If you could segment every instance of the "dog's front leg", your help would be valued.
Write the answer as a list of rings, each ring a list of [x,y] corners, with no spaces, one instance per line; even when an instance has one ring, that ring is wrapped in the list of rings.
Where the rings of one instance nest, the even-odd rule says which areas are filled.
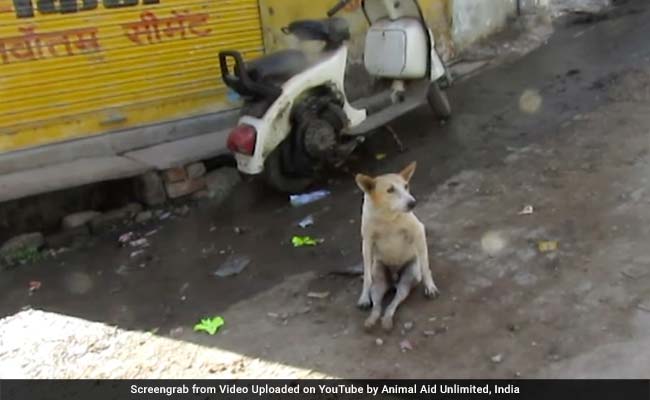
[[[428,247],[426,241],[426,236],[423,234],[421,238],[418,240],[417,247],[417,253],[418,263],[421,269],[421,272],[425,288],[424,292],[427,297],[434,297],[438,295],[439,291],[436,286],[433,280],[431,271],[430,269],[428,253]]]
[[[372,245],[369,240],[364,237],[362,240],[363,273],[363,285],[361,294],[358,301],[357,306],[362,309],[367,309],[371,307],[372,303],[370,296],[370,291],[372,283],[372,266],[373,262],[372,251]]]

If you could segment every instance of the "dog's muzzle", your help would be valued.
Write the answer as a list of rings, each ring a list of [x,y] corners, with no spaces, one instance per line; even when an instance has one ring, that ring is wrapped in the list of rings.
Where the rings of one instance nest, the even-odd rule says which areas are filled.
[[[407,207],[408,211],[412,211],[416,206],[417,205],[417,201],[414,199],[407,203]]]

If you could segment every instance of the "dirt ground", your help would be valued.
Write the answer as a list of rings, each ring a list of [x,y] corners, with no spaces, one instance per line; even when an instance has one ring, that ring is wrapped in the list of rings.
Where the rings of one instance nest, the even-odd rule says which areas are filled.
[[[233,376],[265,376],[265,365],[284,366],[267,374],[273,377],[322,375],[361,378],[649,377],[650,353],[650,195],[650,43],[649,4],[630,0],[609,17],[588,23],[561,21],[548,44],[522,58],[488,70],[454,86],[449,93],[456,115],[450,123],[438,127],[425,107],[394,124],[408,150],[400,154],[388,135],[374,137],[351,166],[351,172],[379,173],[396,170],[412,160],[419,161],[412,188],[419,201],[416,213],[428,228],[433,276],[443,295],[431,301],[415,290],[398,312],[395,331],[366,333],[361,327],[366,313],[355,308],[361,278],[331,273],[360,263],[359,221],[361,197],[349,174],[333,175],[327,186],[332,196],[299,209],[290,207],[286,198],[251,184],[240,185],[229,203],[217,209],[206,204],[191,210],[187,216],[155,222],[135,229],[140,232],[156,231],[144,256],[131,258],[132,249],[118,247],[117,238],[128,229],[101,237],[79,250],[63,253],[53,259],[0,273],[0,317],[13,315],[26,306],[48,312],[21,314],[0,324],[0,375],[11,376],[18,364],[24,376],[51,377],[67,376],[120,377]],[[80,346],[59,346],[59,351],[76,352],[55,368],[37,368],[35,359],[4,338],[16,328],[33,349],[57,339],[43,323],[33,330],[24,318],[47,319],[52,312],[117,327],[126,336],[132,331],[157,332],[139,336],[166,343],[143,351],[129,341],[92,357],[100,367],[66,372],[60,365],[94,364],[83,360],[95,353]],[[182,346],[223,352],[223,370],[201,362],[182,364],[188,353]],[[231,255],[250,256],[251,264],[237,276],[219,279],[211,274]],[[215,337],[192,332],[192,324],[205,315],[222,315],[227,323]],[[139,358],[183,365],[167,369],[127,368],[115,360]],[[314,248],[292,248],[291,236],[304,233],[325,241]],[[65,336],[90,345],[75,319]],[[313,213],[316,223],[305,230],[296,226],[296,222]],[[539,251],[540,241],[557,241],[557,250]],[[37,279],[43,286],[30,295],[27,284]],[[329,292],[324,299],[309,298],[308,292]],[[518,214],[527,205],[534,207],[531,215]],[[387,153],[385,160],[374,160],[378,153]],[[413,350],[401,349],[405,339]]]

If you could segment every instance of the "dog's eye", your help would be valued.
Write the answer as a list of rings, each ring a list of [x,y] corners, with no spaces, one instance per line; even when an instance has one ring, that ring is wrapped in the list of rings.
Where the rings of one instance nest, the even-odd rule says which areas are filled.
[[[396,189],[392,186],[390,186],[387,190],[388,193],[393,193],[395,190]]]
[[[404,187],[406,191],[407,190],[408,191],[409,190],[409,186],[407,183]]]

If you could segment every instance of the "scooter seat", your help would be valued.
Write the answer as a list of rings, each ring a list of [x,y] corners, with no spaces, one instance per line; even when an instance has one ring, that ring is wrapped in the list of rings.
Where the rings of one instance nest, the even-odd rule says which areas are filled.
[[[330,18],[318,20],[301,20],[292,22],[286,27],[281,30],[287,34],[291,34],[302,40],[316,40],[326,42],[330,48],[338,46],[345,41],[350,39],[351,36],[349,26],[346,20],[341,18]]]
[[[305,70],[308,65],[307,57],[304,53],[298,50],[283,50],[259,58],[247,63],[246,70],[252,80],[258,82],[264,82],[283,83],[295,75]]]

